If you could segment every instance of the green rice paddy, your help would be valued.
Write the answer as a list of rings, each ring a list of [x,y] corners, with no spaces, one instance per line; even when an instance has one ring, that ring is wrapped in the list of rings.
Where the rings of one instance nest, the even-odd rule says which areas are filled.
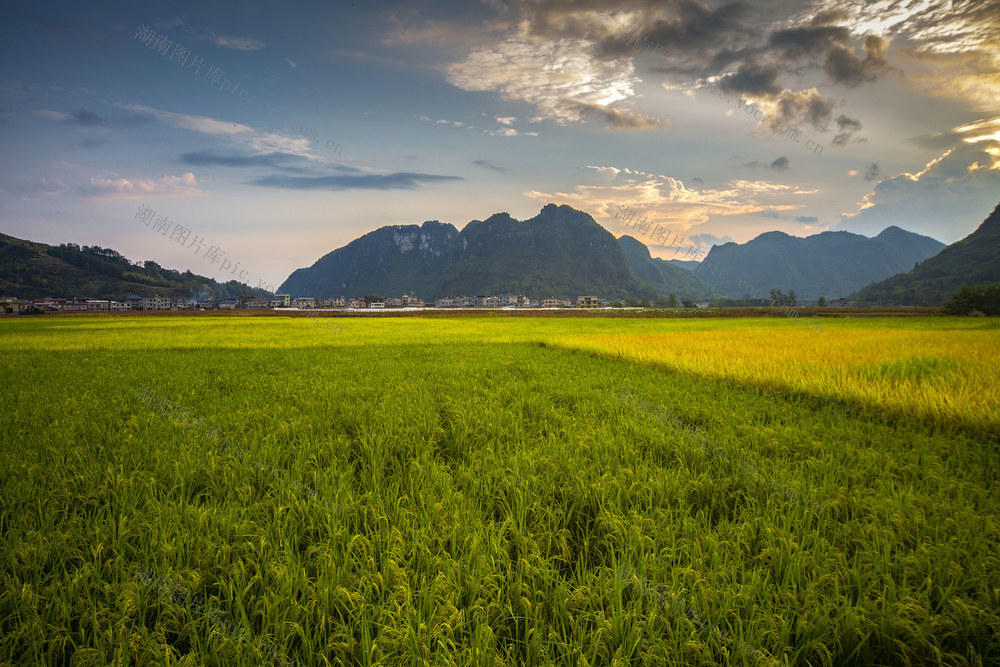
[[[946,318],[830,320],[807,344],[797,323],[776,319],[344,318],[336,330],[318,319],[267,317],[49,317],[0,320],[3,390],[0,394],[0,663],[36,665],[987,665],[1000,663],[1000,459],[996,410],[1000,373],[1000,329],[995,320]]]

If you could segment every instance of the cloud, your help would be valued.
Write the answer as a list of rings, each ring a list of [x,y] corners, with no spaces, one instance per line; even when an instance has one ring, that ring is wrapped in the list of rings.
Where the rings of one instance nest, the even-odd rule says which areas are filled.
[[[64,193],[70,189],[70,186],[60,180],[56,179],[41,178],[35,181],[23,182],[18,185],[25,194],[24,200],[30,200],[42,196],[56,196]]]
[[[795,222],[806,223],[814,223],[818,222],[818,218],[814,216],[797,216],[793,218]]]
[[[613,167],[587,167],[596,171],[600,181],[597,185],[577,185],[571,192],[549,192],[527,191],[523,195],[539,201],[563,203],[588,212],[596,218],[613,218],[619,205],[630,207],[654,224],[662,224],[677,233],[683,233],[715,217],[733,216],[767,210],[784,211],[798,209],[798,205],[779,205],[763,202],[762,198],[778,195],[806,194],[786,185],[758,181],[734,180],[719,189],[690,189],[681,181],[669,176],[624,169],[619,169],[610,180]]]
[[[617,176],[623,170],[613,167],[604,167],[587,165],[587,169],[593,170],[596,172],[598,179],[602,182],[609,184],[614,181]]]
[[[626,110],[604,107],[597,105],[580,103],[578,107],[582,116],[590,116],[603,120],[615,130],[644,130],[660,128],[669,128],[671,124],[669,120],[661,120]]]
[[[254,167],[258,166],[283,168],[285,162],[303,162],[307,161],[302,156],[285,153],[271,153],[245,156],[237,155],[220,155],[204,152],[192,152],[181,155],[181,162],[187,164],[201,166]]]
[[[104,128],[110,125],[108,121],[95,113],[82,109],[73,113],[69,119],[62,121],[65,124],[74,125],[91,128]]]
[[[117,107],[146,114],[170,126],[228,140],[260,154],[277,153],[285,153],[305,157],[309,159],[316,159],[310,152],[311,145],[308,139],[291,137],[278,133],[260,131],[245,125],[206,117],[166,111],[141,105],[113,103]]]
[[[907,143],[929,150],[942,151],[953,146],[963,138],[960,132],[953,131],[937,132],[913,137],[907,140]]]
[[[88,186],[83,187],[81,192],[85,197],[106,200],[114,200],[169,196],[196,196],[204,193],[199,188],[194,174],[189,172],[179,176],[165,176],[157,180],[136,179],[132,180],[123,178],[111,179],[100,177],[92,177]]]
[[[74,126],[91,129],[104,130],[114,127],[136,127],[151,122],[154,118],[150,114],[144,113],[135,114],[120,118],[107,118],[87,109],[80,109],[70,114],[47,109],[43,109],[36,112],[40,116],[56,121],[63,125]]]
[[[865,181],[872,182],[876,182],[882,178],[881,171],[877,163],[871,163],[866,169],[862,177]]]
[[[479,29],[464,60],[447,66],[447,81],[464,90],[498,92],[504,99],[524,101],[537,107],[539,116],[565,125],[596,117],[616,129],[647,130],[670,125],[627,109],[639,82],[635,69],[637,61],[669,77],[662,85],[668,89],[701,87],[713,81],[724,91],[745,94],[772,110],[773,129],[794,121],[827,131],[836,101],[795,80],[825,72],[831,82],[854,87],[894,70],[888,63],[889,39],[898,25],[857,20],[860,13],[877,14],[873,2],[861,12],[856,5],[841,8],[832,0],[818,0],[801,10],[792,2],[772,2],[762,6],[745,2],[709,3],[704,0],[510,0],[495,22]],[[426,23],[419,38],[414,30],[408,32],[421,41],[440,40],[443,24]],[[836,145],[848,143],[852,138],[849,131],[841,130]]]
[[[885,58],[888,42],[884,39],[875,35],[869,35],[865,40],[863,48],[867,54],[864,60],[858,58],[850,48],[839,44],[832,47],[828,52],[823,68],[833,81],[854,87],[866,81],[874,81],[879,73],[889,69]]]
[[[740,166],[747,168],[764,168],[776,171],[780,171],[787,170],[790,165],[790,160],[785,156],[780,156],[769,164],[764,164],[756,160],[752,160],[741,165]],[[740,156],[735,156],[737,160]]]
[[[418,116],[418,119],[428,122],[432,122],[438,125],[450,125],[456,127],[466,127],[466,123],[462,121],[456,121],[447,119],[443,119],[433,120],[425,115]]]
[[[771,99],[757,100],[762,110],[766,113],[769,128],[773,131],[800,120],[808,123],[817,130],[824,131],[828,128],[831,118],[834,104],[833,99],[820,95],[816,88],[794,92],[787,89]]]
[[[846,8],[842,0],[819,0],[801,14],[803,20],[815,12],[840,11],[840,21],[855,35],[865,35],[866,65],[864,72],[859,72],[857,58],[851,59],[840,53],[841,60],[829,63],[833,78],[840,76],[849,82],[875,74],[887,51],[886,37],[896,45],[897,58],[906,65],[918,65],[905,76],[910,85],[935,95],[970,101],[979,111],[996,111],[996,100],[1000,98],[1000,23],[995,2],[968,2],[954,3],[942,0],[923,0],[919,2],[852,2]]]
[[[784,156],[781,156],[773,161],[770,165],[769,168],[773,170],[785,170],[789,168],[790,162],[788,158]]]
[[[506,173],[508,171],[504,168],[496,165],[488,161],[484,160],[474,160],[473,163],[474,164],[481,167],[492,170],[502,173]]]
[[[544,42],[532,42],[517,38],[508,38],[491,48],[479,48],[470,53],[463,62],[449,65],[446,79],[452,84],[467,91],[496,91],[503,99],[523,101],[536,107],[540,116],[564,125],[596,114],[617,128],[633,127],[641,129],[652,126],[627,112],[611,112],[605,108],[616,102],[633,96],[634,67],[629,59],[622,58],[604,62],[591,57],[592,46],[587,41],[568,39]]]
[[[510,126],[516,121],[516,117],[497,117],[496,120],[501,127],[494,130],[485,129],[481,131],[491,136],[508,137],[513,137],[522,135],[527,136],[539,136],[539,133],[534,131],[526,132],[518,130]],[[485,116],[487,114],[481,114]]]
[[[63,112],[47,109],[41,109],[34,112],[38,115],[51,120],[62,122],[72,122],[72,116]]]
[[[720,89],[725,92],[747,93],[751,95],[761,95],[774,96],[780,94],[782,87],[776,82],[780,71],[775,65],[759,65],[754,63],[739,66],[735,72],[722,76],[718,81]]]
[[[836,134],[831,142],[831,146],[846,146],[854,135],[854,133],[862,128],[861,122],[855,119],[850,118],[842,114],[836,120],[837,126],[842,131]],[[859,138],[854,141],[864,141],[865,139]]]
[[[488,134],[492,136],[499,136],[510,137],[517,136],[520,134],[517,129],[509,128],[502,128],[498,130],[483,130],[483,132]],[[537,133],[530,133],[533,135],[537,136]]]
[[[869,230],[878,231],[889,225],[921,226],[929,232],[952,221],[966,219],[979,220],[997,203],[997,194],[1000,190],[1000,117],[994,117],[952,129],[961,138],[956,144],[915,173],[904,172],[890,177],[883,177],[874,163],[865,171],[865,178],[878,179],[874,190],[863,198],[855,211],[841,215],[844,222],[867,225]]]
[[[212,41],[219,46],[225,48],[242,51],[256,51],[264,48],[264,43],[258,40],[251,38],[232,37],[210,33]]]
[[[645,12],[644,21],[634,37],[648,40],[669,52],[676,50],[683,51],[697,51],[705,49],[707,45],[718,44],[746,34],[746,22],[750,8],[742,2],[731,2],[714,9],[697,0],[669,0],[662,3],[662,8],[657,8]],[[570,7],[572,3],[566,3],[563,7]],[[606,3],[611,7],[615,7],[615,3]],[[551,3],[556,6],[562,3]]]
[[[464,180],[462,177],[403,172],[386,174],[340,175],[309,177],[275,175],[262,178],[254,182],[258,185],[297,190],[393,190],[398,189],[415,190],[420,184]]]
[[[855,119],[850,118],[842,114],[836,120],[838,128],[842,130],[859,131],[862,129],[862,123]]]
[[[285,62],[287,62],[291,68],[295,69],[299,69],[296,63],[289,58],[285,58]]]
[[[852,33],[848,28],[841,26],[823,26],[821,27],[799,27],[779,30],[771,34],[769,38],[769,46],[778,51],[788,60],[796,60],[807,56],[825,53],[849,39]]]
[[[689,237],[691,241],[701,247],[710,247],[714,245],[723,245],[727,243],[735,243],[734,239],[728,235],[720,237],[718,236],[706,233],[696,234]]]

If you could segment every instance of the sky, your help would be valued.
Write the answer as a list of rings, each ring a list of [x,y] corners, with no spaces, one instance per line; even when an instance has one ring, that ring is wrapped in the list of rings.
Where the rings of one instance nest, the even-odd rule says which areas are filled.
[[[615,236],[632,234],[660,258],[678,258],[725,241],[745,242],[772,229],[803,237],[826,231],[848,231],[873,236],[893,225],[951,244],[972,232],[1000,200],[1000,3],[929,0],[708,2],[701,0],[526,0],[262,3],[250,2],[6,2],[0,34],[0,232],[39,242],[103,246],[162,266],[273,289],[294,270],[378,227],[436,220],[461,227],[499,212],[529,220],[548,202],[583,209]]]

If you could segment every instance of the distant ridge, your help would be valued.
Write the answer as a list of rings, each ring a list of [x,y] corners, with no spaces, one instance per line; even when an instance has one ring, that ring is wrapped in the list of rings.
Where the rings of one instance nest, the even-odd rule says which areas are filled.
[[[695,275],[692,270],[677,266],[674,262],[652,257],[647,246],[630,236],[619,237],[618,242],[625,252],[633,271],[642,279],[655,287],[663,294],[674,294],[680,299],[708,300],[720,293]],[[696,266],[699,262],[690,262]]]
[[[1000,202],[975,231],[963,239],[943,249],[936,255],[924,261],[907,273],[902,273],[863,288],[854,296],[858,305],[918,305],[925,303],[932,305],[944,304],[962,285],[970,286],[1000,283]]]
[[[890,226],[874,238],[843,231],[825,232],[805,238],[797,238],[779,231],[767,232],[744,244],[730,243],[714,247],[693,273],[716,289],[736,298],[748,293],[766,295],[773,289],[794,290],[800,300],[812,300],[822,296],[829,299],[850,295],[870,283],[913,268],[915,264],[935,255],[945,247],[940,241]]]
[[[132,294],[144,297],[162,296],[174,298],[225,299],[246,296],[267,296],[268,292],[234,280],[222,283],[200,275],[164,268],[151,261],[135,264],[112,249],[72,244],[54,246],[20,239],[0,233],[0,294],[32,300],[46,297],[123,298]]]

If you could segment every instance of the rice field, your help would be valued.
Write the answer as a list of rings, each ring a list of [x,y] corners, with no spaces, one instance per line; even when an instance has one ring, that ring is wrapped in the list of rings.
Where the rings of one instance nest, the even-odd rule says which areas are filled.
[[[0,663],[20,665],[341,665],[987,665],[1000,663],[1000,518],[996,477],[1000,466],[1000,327],[994,318],[824,319],[821,335],[786,319],[339,318],[334,328],[320,318],[244,317],[74,317],[0,320],[3,384],[0,394]]]

